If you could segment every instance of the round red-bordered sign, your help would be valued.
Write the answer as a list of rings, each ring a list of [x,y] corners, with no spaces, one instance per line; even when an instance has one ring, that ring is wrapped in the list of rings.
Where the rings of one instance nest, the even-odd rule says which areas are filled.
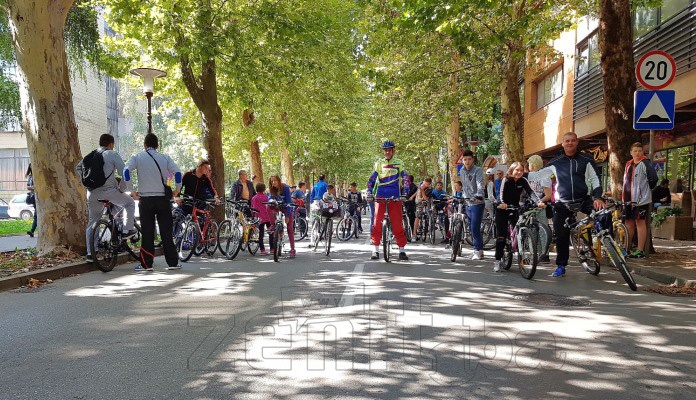
[[[647,53],[641,57],[636,66],[635,72],[638,82],[645,88],[651,90],[659,90],[666,87],[672,82],[676,75],[677,68],[674,59],[666,52],[659,50],[654,50]]]

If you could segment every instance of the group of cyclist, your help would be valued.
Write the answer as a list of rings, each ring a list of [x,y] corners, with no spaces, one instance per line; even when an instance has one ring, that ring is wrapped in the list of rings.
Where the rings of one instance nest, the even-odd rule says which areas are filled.
[[[508,224],[515,224],[521,199],[526,196],[538,209],[538,221],[545,224],[552,215],[557,252],[553,277],[565,276],[569,255],[569,230],[565,223],[572,211],[569,204],[585,213],[606,208],[593,157],[578,151],[578,138],[574,132],[564,134],[562,142],[563,153],[549,162],[544,169],[541,157],[533,156],[528,160],[529,172],[519,160],[511,163],[506,171],[484,170],[474,164],[474,154],[468,149],[462,155],[463,165],[454,184],[453,198],[462,198],[473,242],[472,260],[484,259],[481,227],[485,212],[495,218],[496,240],[494,271],[500,271],[504,245],[508,234]],[[155,219],[159,225],[169,270],[180,268],[171,236],[171,204],[165,181],[172,175],[175,186],[173,196],[184,195],[196,200],[210,200],[219,203],[218,194],[210,178],[212,171],[210,163],[204,159],[193,169],[182,175],[177,165],[167,156],[157,152],[157,137],[153,134],[147,134],[143,151],[133,156],[126,166],[114,149],[114,138],[109,135],[102,135],[98,149],[104,160],[105,186],[87,191],[90,214],[87,236],[89,242],[91,225],[99,218],[101,205],[97,200],[108,200],[123,207],[125,211],[123,238],[134,235],[134,198],[139,200],[142,231],[141,269],[150,271],[153,257]],[[429,177],[416,185],[413,177],[406,172],[403,161],[395,157],[395,144],[387,139],[382,145],[383,158],[376,162],[367,183],[367,196],[363,199],[354,182],[345,194],[350,215],[358,215],[364,201],[370,204],[371,216],[371,244],[375,247],[370,259],[378,261],[382,222],[386,212],[390,216],[391,229],[399,250],[399,260],[408,260],[406,253],[407,236],[403,225],[402,204],[416,239],[428,204],[436,212],[446,209],[451,202],[442,182],[433,183]],[[301,182],[297,188],[285,184],[277,174],[269,177],[268,196],[264,183],[253,184],[246,170],[238,170],[238,179],[231,187],[230,200],[257,204],[274,197],[285,210],[285,222],[290,243],[290,258],[296,254],[292,220],[296,209],[305,212],[307,197],[311,205],[336,199],[336,188],[327,183],[325,176],[321,175],[309,194],[305,194],[305,184]],[[623,202],[629,202],[624,211],[629,227],[638,229],[638,248],[630,257],[645,257],[645,218],[652,188],[658,179],[654,169],[644,155],[642,145],[636,142],[632,149],[633,159],[627,163],[624,180]],[[113,173],[122,174],[124,183],[133,190],[131,173],[138,172],[138,191],[132,191],[132,198],[124,194]],[[272,213],[260,212],[260,229],[273,223]],[[444,233],[442,243],[448,243],[450,238],[448,214],[444,212]],[[183,213],[192,213],[191,205],[182,204]],[[265,254],[262,232],[259,237],[261,252]],[[540,260],[548,259],[547,247]],[[552,205],[553,213],[545,209]],[[551,177],[556,178],[552,189]]]

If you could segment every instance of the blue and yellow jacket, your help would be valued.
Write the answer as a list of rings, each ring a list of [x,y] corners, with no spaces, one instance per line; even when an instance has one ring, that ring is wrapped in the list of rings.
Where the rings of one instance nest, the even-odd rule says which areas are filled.
[[[374,170],[368,181],[367,187],[368,193],[373,193],[377,198],[407,196],[410,184],[410,180],[408,175],[401,160],[396,158],[389,160],[383,159],[375,163]]]

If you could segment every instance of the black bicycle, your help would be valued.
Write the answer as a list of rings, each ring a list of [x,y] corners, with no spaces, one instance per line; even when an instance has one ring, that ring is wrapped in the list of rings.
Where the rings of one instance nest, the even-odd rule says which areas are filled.
[[[395,197],[388,197],[386,198],[375,198],[375,202],[382,201],[385,203],[385,215],[384,219],[382,223],[382,245],[384,258],[386,262],[390,262],[391,258],[391,251],[393,246],[399,247],[395,245],[395,241],[392,230],[390,217],[388,210],[389,210],[388,206],[389,202],[402,202],[401,198]]]
[[[359,203],[342,197],[342,205],[341,205],[343,217],[338,223],[336,229],[336,237],[341,241],[347,241],[353,237],[357,239],[359,238],[359,230],[358,230],[360,214],[358,207]],[[352,214],[349,212],[352,207],[356,211]]]
[[[97,200],[104,204],[101,217],[93,225],[90,243],[90,251],[93,258],[93,262],[96,267],[103,272],[109,272],[115,267],[119,254],[126,251],[136,261],[140,259],[138,253],[129,244],[133,244],[136,249],[140,247],[136,245],[141,239],[141,228],[136,222],[134,226],[137,233],[129,238],[123,238],[122,232],[123,228],[123,219],[124,207],[113,204],[108,200],[101,200]]]

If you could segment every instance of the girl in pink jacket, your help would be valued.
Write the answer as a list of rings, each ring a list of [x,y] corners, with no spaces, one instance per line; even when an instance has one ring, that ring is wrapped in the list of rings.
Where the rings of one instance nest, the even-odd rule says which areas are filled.
[[[264,246],[265,227],[270,226],[270,219],[267,206],[262,203],[268,202],[268,197],[265,193],[266,187],[264,183],[257,183],[255,187],[256,192],[251,201],[251,207],[258,211],[255,216],[259,218],[259,246],[261,255],[266,255],[267,253]]]

